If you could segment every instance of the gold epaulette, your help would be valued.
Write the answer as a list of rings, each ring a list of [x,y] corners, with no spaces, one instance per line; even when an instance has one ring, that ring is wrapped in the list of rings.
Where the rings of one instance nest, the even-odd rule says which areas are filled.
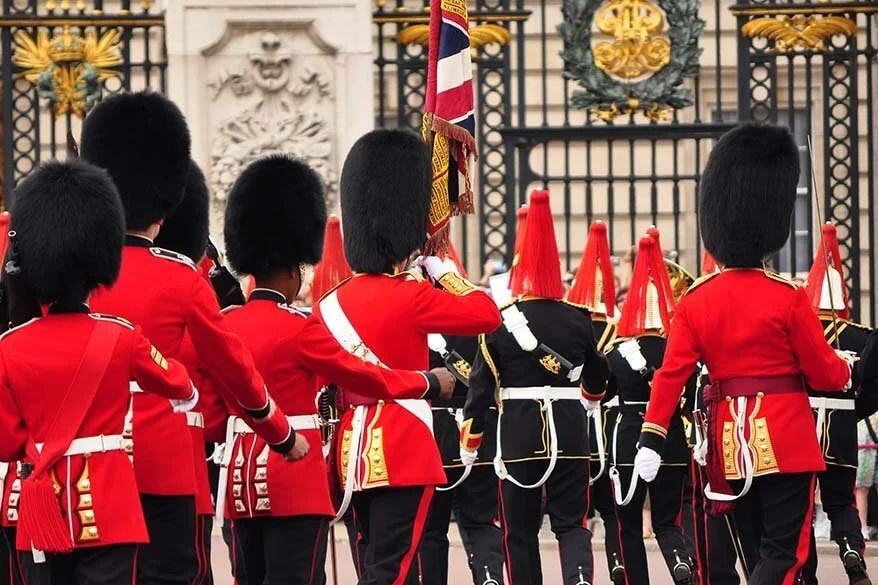
[[[715,272],[710,274],[702,276],[696,279],[693,283],[687,290],[685,294],[689,294],[697,288],[708,282],[713,279],[721,273],[719,272]]]
[[[460,275],[454,272],[449,272],[438,279],[437,283],[445,291],[458,296],[465,296],[480,289]]]
[[[796,290],[799,288],[799,285],[792,281],[768,270],[763,268],[763,274],[770,279],[784,284],[789,286]]]
[[[578,309],[588,311],[589,313],[593,312],[591,308],[584,304],[575,303],[566,299],[562,299],[563,303]]]
[[[313,305],[317,305],[321,301],[328,295],[339,288],[339,287],[353,278],[355,277],[353,275],[342,280],[332,287],[327,291],[318,299],[316,303],[313,303]]]
[[[198,270],[196,265],[189,257],[171,250],[158,247],[151,247],[150,251],[153,256],[188,266],[190,268],[195,271]]]
[[[865,331],[870,332],[874,329],[873,328],[867,325],[856,322],[851,321],[847,321],[847,324],[852,327],[858,329]]]
[[[518,303],[521,299],[519,298],[515,298],[511,300],[506,302],[499,306],[499,310],[502,312],[503,310],[512,306]]]
[[[425,279],[423,275],[420,271],[414,270],[405,270],[392,275],[393,278],[410,278],[417,282],[424,282]]]
[[[89,316],[94,319],[107,322],[111,322],[116,323],[125,327],[132,330],[134,329],[134,324],[126,319],[122,317],[115,315],[99,313],[90,313]]]
[[[617,338],[616,334],[617,332],[617,323],[614,321],[608,321],[603,333],[597,344],[597,349],[606,353],[608,353],[607,349],[608,347],[610,352],[615,346],[615,342]]]

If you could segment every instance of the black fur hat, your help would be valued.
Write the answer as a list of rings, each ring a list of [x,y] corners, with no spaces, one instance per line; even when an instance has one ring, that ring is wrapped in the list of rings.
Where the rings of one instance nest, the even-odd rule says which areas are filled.
[[[793,212],[800,169],[798,149],[788,128],[748,123],[741,125],[725,134],[718,142],[711,153],[702,177],[700,199],[700,226],[705,247],[720,264],[733,267],[759,267],[766,257],[781,249],[789,237],[791,218]]]
[[[112,285],[118,277],[124,240],[124,219],[120,197],[109,175],[101,169],[74,159],[63,162],[54,161],[43,164],[20,183],[15,191],[11,228],[16,233],[14,241],[27,282],[39,301],[43,303],[61,302],[66,303],[82,302],[91,290],[101,285]]]
[[[114,96],[99,103],[84,120],[80,144],[80,154],[84,160],[107,170],[116,184],[124,205],[127,229],[140,230],[169,215],[182,199],[190,160],[190,136],[185,117],[174,103],[158,93],[141,92]]]
[[[429,148],[421,138],[409,131],[378,129],[363,135],[353,146],[345,161],[340,182],[340,198],[343,222],[345,256],[354,271],[376,274],[390,271],[395,264],[405,260],[425,243],[431,191],[432,171]]]
[[[300,264],[316,264],[322,256],[324,233],[327,217],[322,181],[315,171],[304,162],[281,155],[272,155],[251,163],[238,178],[230,191],[226,209],[224,229],[227,259],[237,274],[249,274],[258,279],[270,276],[280,270],[292,269]]]
[[[204,176],[201,170],[195,162],[191,160],[187,178],[185,192],[182,202],[176,208],[165,220],[155,241],[156,246],[171,250],[185,255],[197,264],[203,257],[207,247],[209,235],[209,190]]]

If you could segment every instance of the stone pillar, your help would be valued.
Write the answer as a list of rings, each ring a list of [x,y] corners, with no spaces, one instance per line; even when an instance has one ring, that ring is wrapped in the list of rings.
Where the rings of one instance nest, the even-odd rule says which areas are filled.
[[[212,193],[211,235],[220,239],[223,212],[228,191],[243,168],[255,159],[273,153],[283,153],[306,159],[324,178],[330,210],[337,208],[337,189],[341,163],[353,142],[374,125],[371,8],[371,0],[168,0],[167,5],[168,92],[188,116],[193,142],[193,158],[205,171]]]

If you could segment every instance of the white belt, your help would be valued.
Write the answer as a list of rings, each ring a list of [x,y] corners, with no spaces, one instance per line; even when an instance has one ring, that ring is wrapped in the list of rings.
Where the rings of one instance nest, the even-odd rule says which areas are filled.
[[[116,435],[101,435],[74,439],[62,456],[70,456],[88,453],[95,453],[122,450],[123,438],[121,434]],[[36,443],[37,452],[41,452],[44,443]]]
[[[230,417],[227,422],[225,443],[223,449],[218,481],[217,500],[215,508],[215,518],[218,526],[222,527],[224,523],[224,518],[226,494],[228,484],[229,466],[231,462],[235,439],[235,435],[251,434],[255,432],[239,417]],[[297,416],[287,416],[286,418],[293,430],[315,430],[321,428],[317,415],[299,415]]]
[[[619,396],[617,395],[602,405],[606,408],[615,408],[619,407],[620,402],[619,400]]]
[[[186,412],[187,426],[192,427],[204,429],[204,419],[202,413],[196,412]]]
[[[839,410],[844,410],[851,411],[855,410],[855,401],[852,399],[845,399],[821,397],[809,397],[809,401],[812,409]]]
[[[580,400],[582,396],[581,390],[577,387],[546,387],[525,387],[507,388],[501,389],[500,396],[501,400]]]
[[[292,428],[297,431],[302,430],[319,430],[321,426],[317,415],[298,415],[296,416],[286,416],[287,420]],[[248,434],[255,433],[250,426],[241,418],[237,417],[233,417],[232,430],[232,434]]]

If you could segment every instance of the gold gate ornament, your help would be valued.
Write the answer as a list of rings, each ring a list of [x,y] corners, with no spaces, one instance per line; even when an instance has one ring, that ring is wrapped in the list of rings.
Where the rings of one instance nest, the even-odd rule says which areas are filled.
[[[25,79],[37,86],[40,96],[49,100],[56,118],[68,113],[82,118],[99,97],[102,82],[119,75],[117,68],[123,61],[120,48],[122,35],[120,29],[109,29],[99,36],[94,29],[88,30],[84,36],[73,32],[68,24],[61,31],[50,38],[47,32],[41,29],[35,39],[23,30],[18,30],[14,36],[14,46],[13,63],[25,70],[23,74]]]
[[[778,16],[777,18],[769,16],[753,19],[742,26],[741,32],[744,36],[752,38],[765,38],[773,42],[776,51],[784,53],[800,50],[823,51],[827,50],[825,42],[837,35],[849,37],[856,35],[858,28],[856,22],[847,17],[837,16],[825,16],[821,17],[812,14],[808,15]]]
[[[595,65],[604,72],[625,80],[635,79],[659,71],[670,62],[671,48],[669,41],[665,38],[658,36],[664,31],[665,23],[664,15],[660,9],[647,0],[611,0],[595,15],[595,25],[600,32],[615,37],[612,42],[603,41],[596,44],[593,50]]]

